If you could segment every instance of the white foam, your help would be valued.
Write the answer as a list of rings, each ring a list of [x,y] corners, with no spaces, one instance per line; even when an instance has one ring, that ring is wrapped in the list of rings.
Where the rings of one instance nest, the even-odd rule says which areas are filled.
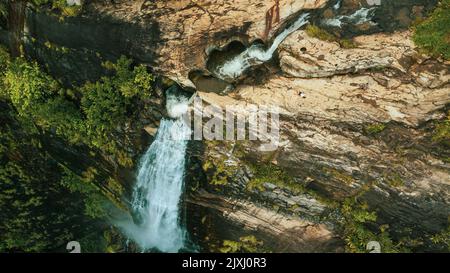
[[[340,9],[342,1],[343,0],[339,0],[333,7],[335,11],[336,10]]]
[[[166,109],[169,116],[170,117],[176,119],[180,117],[189,110],[189,98],[177,94],[176,91],[176,87],[175,89],[174,87],[166,91]]]
[[[162,119],[161,123],[154,141],[141,159],[132,201],[132,209],[136,216],[140,219],[141,223],[137,224],[131,221],[124,221],[117,224],[127,236],[139,245],[144,251],[156,248],[163,252],[177,252],[185,246],[186,232],[180,223],[179,206],[184,187],[185,160],[187,143],[185,136],[190,134],[190,128],[181,120]]]
[[[372,20],[374,15],[373,11],[377,8],[375,7],[371,7],[373,8],[362,8],[349,15],[341,15],[331,19],[326,19],[322,21],[325,25],[337,27],[341,28],[344,23],[358,25],[362,24],[367,22],[373,25],[377,25]]]
[[[234,79],[240,76],[247,69],[252,66],[260,64],[265,62],[271,59],[274,53],[277,49],[280,43],[290,34],[306,24],[308,21],[309,14],[306,13],[300,16],[291,26],[287,28],[276,37],[273,42],[271,46],[266,51],[262,46],[258,44],[253,44],[243,52],[230,60],[226,62],[215,71],[218,76],[223,79],[229,78]]]

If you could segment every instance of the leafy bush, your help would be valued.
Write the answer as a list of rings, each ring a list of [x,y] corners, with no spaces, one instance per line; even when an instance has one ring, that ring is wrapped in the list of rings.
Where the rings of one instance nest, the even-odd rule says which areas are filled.
[[[249,236],[244,236],[239,238],[239,241],[225,240],[224,240],[223,245],[224,246],[218,250],[222,253],[254,253],[258,252],[260,253],[262,252],[263,242],[258,240],[255,236],[251,235]]]
[[[69,5],[67,1],[68,0],[29,0],[29,3],[30,2],[36,6],[36,7],[47,6],[51,7],[51,9],[59,11],[64,16],[65,16],[69,17],[78,15],[81,11],[82,7],[82,5]]]
[[[105,208],[105,204],[107,203],[107,199],[103,196],[99,190],[95,188],[89,179],[79,177],[65,167],[63,170],[63,175],[60,181],[61,185],[65,187],[72,193],[81,193],[84,197],[84,203],[85,207],[84,214],[92,218],[102,218],[107,216],[107,212]]]
[[[76,175],[66,168],[58,164],[41,145],[41,139],[55,134],[73,144],[82,143],[92,148],[96,148],[108,156],[114,156],[119,164],[130,166],[132,163],[126,150],[118,144],[117,131],[132,119],[142,101],[151,96],[151,87],[153,79],[144,66],[131,67],[131,61],[122,56],[116,64],[110,63],[113,75],[102,79],[95,83],[87,83],[80,88],[65,90],[34,62],[27,62],[24,58],[11,59],[6,50],[0,47],[0,220],[0,252],[9,251],[48,251],[63,250],[66,242],[78,237],[82,242],[96,240],[85,236],[91,233],[95,223],[94,219],[100,219],[106,216],[105,204],[107,195],[94,185],[100,179],[92,168],[88,168],[82,177]],[[113,178],[103,177],[105,183],[114,190],[121,190],[120,185]],[[79,213],[80,207],[84,213]]]
[[[340,39],[334,35],[323,29],[315,25],[308,25],[305,30],[307,34],[311,37],[317,38],[317,39],[330,42],[337,42],[343,48],[354,48],[357,46],[356,45],[352,40],[348,39]]]
[[[132,65],[132,61],[123,56],[118,59],[117,63],[107,62],[103,65],[107,68],[116,72],[116,76],[112,81],[115,86],[119,89],[121,94],[126,98],[138,97],[142,99],[148,98],[151,94],[150,90],[154,79],[153,79],[152,75],[148,73],[146,67],[143,65],[135,66],[132,71],[130,68]]]
[[[5,91],[13,104],[18,111],[20,115],[27,115],[32,114],[35,109],[56,93],[58,86],[56,82],[50,77],[41,71],[38,65],[35,63],[30,64],[22,59],[17,59],[17,60],[10,62],[4,76]]]
[[[7,51],[4,47],[0,45],[0,77],[2,77],[4,76],[4,72],[6,72],[6,69],[9,64],[10,60],[10,57]]]
[[[441,121],[437,122],[433,133],[432,140],[436,142],[447,143],[448,146],[450,146],[450,110],[449,110],[445,119]]]
[[[48,131],[54,131],[57,135],[62,136],[69,142],[72,144],[81,143],[86,140],[86,128],[82,115],[74,103],[60,96],[51,98],[35,109],[34,123],[41,128]]]
[[[7,252],[24,251],[28,252],[55,251],[64,251],[65,244],[74,238],[83,238],[90,233],[95,223],[90,215],[79,213],[79,208],[85,207],[94,195],[83,192],[71,192],[60,182],[62,170],[41,146],[40,141],[40,136],[26,130],[14,117],[14,113],[6,103],[0,101],[0,233],[0,252]]]
[[[315,25],[308,25],[305,30],[307,34],[311,37],[313,37],[322,40],[332,42],[336,40],[336,37],[330,33],[326,31]]]
[[[119,150],[118,145],[114,140],[113,133],[129,119],[128,113],[136,111],[137,107],[136,102],[142,101],[151,96],[151,85],[153,81],[152,75],[147,72],[146,68],[142,65],[138,66],[131,70],[131,60],[121,57],[116,64],[109,62],[104,65],[115,72],[114,77],[104,77],[96,83],[87,83],[79,90],[82,95],[81,104],[81,108],[85,118],[85,124],[89,144],[104,151],[115,155],[121,164],[125,166],[129,166],[133,163],[123,150]]]
[[[251,190],[255,188],[261,191],[264,190],[264,183],[270,183],[289,190],[295,193],[301,193],[305,191],[305,190],[302,184],[298,183],[288,174],[282,169],[273,163],[265,162],[266,163],[257,165],[255,164],[251,165],[251,168],[254,175],[247,185],[247,189]]]
[[[117,134],[138,108],[140,102],[150,97],[153,78],[144,65],[140,65],[133,68],[129,59],[122,57],[115,63],[104,64],[115,74],[110,77],[105,77],[94,83],[88,83],[72,91],[65,90],[53,79],[41,70],[37,63],[30,63],[20,58],[10,60],[5,50],[0,50],[0,67],[3,75],[1,83],[4,87],[0,92],[1,96],[11,101],[20,116],[28,118],[36,125],[45,130],[55,132],[72,143],[83,143],[93,148],[97,148],[106,154],[114,156],[119,163],[124,166],[131,166],[133,162],[124,147],[119,146]],[[75,96],[66,97],[66,94],[75,92],[80,95],[81,99],[77,100]]]
[[[67,2],[67,0],[53,0],[52,3],[52,8],[54,9],[58,9],[64,16],[71,17],[78,15],[81,11],[82,7],[81,5],[69,5]]]
[[[380,133],[386,129],[386,125],[381,123],[374,123],[376,124],[371,124],[365,127],[365,132],[370,135],[374,135]]]
[[[416,44],[427,53],[436,56],[442,56],[449,61],[450,57],[450,0],[441,0],[437,8],[431,14],[428,18],[414,27],[414,32],[413,39]]]
[[[369,241],[376,241],[380,243],[382,253],[388,253],[407,252],[408,250],[402,247],[400,243],[395,244],[390,237],[387,231],[388,226],[380,226],[378,232],[368,229],[366,225],[370,224],[375,225],[375,221],[377,220],[377,216],[375,212],[369,210],[367,204],[358,202],[355,198],[349,198],[344,201],[340,210],[344,218],[344,220],[342,224],[344,229],[344,237],[346,244],[346,251],[354,253],[363,253],[367,252],[366,247]]]
[[[7,8],[6,3],[2,2],[0,2],[0,18],[3,18],[1,17],[5,18],[7,16],[8,12]]]
[[[431,240],[434,244],[438,245],[442,245],[448,251],[450,251],[450,224],[448,227],[439,233],[431,236]]]

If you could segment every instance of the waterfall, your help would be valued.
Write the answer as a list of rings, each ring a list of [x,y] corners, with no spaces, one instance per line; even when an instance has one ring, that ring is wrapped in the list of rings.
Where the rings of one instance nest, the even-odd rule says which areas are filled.
[[[367,22],[373,25],[377,24],[373,22],[372,19],[374,15],[374,11],[376,10],[376,6],[371,8],[362,8],[349,15],[340,15],[335,18],[330,19],[326,19],[322,21],[324,24],[329,26],[341,28],[343,24],[350,24],[357,25],[362,24]]]
[[[271,59],[274,53],[277,49],[280,43],[290,34],[306,24],[308,21],[309,14],[307,13],[300,16],[292,25],[287,28],[277,36],[274,40],[272,44],[269,49],[264,49],[262,45],[254,44],[241,53],[217,68],[216,71],[214,71],[217,76],[223,79],[235,79],[239,77],[245,70],[252,66],[260,64],[265,62]]]
[[[158,249],[163,252],[177,252],[184,247],[187,233],[180,223],[180,201],[184,188],[185,159],[187,144],[191,131],[189,127],[179,116],[177,119],[162,119],[155,139],[141,159],[137,175],[137,179],[132,198],[132,210],[139,223],[134,223],[121,224],[123,231],[144,250]],[[170,111],[180,114],[180,109],[188,109],[182,106],[182,98],[177,100],[176,109],[172,109],[172,104],[167,104]],[[172,92],[167,93],[168,102],[175,100]]]
[[[334,5],[333,6],[334,11],[335,10],[339,10],[342,4],[342,0],[338,0],[336,4]]]

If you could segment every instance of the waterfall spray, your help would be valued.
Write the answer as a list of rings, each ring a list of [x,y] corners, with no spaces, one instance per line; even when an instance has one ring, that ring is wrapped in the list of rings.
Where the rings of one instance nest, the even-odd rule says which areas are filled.
[[[365,23],[369,23],[373,25],[377,25],[372,20],[376,7],[371,7],[373,8],[362,8],[349,15],[341,15],[331,19],[325,19],[321,22],[324,24],[330,26],[341,28],[343,24],[346,24],[357,25]]]
[[[132,197],[132,210],[139,223],[133,223],[121,224],[123,231],[144,250],[158,249],[163,252],[177,252],[184,247],[186,238],[186,231],[180,223],[180,201],[184,188],[185,156],[186,156],[187,140],[191,133],[190,127],[179,117],[187,110],[188,100],[177,96],[171,92],[167,92],[167,109],[169,113],[173,113],[176,119],[162,119],[155,139],[141,159],[137,176],[137,180]]]

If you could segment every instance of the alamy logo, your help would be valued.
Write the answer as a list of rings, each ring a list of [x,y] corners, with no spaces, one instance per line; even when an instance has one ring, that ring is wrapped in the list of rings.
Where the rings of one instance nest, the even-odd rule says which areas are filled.
[[[381,244],[379,242],[375,241],[371,241],[367,243],[366,250],[370,252],[368,253],[381,253]]]
[[[180,136],[186,140],[216,140],[221,141],[226,140],[230,141],[237,140],[241,140],[260,141],[261,144],[259,149],[263,151],[273,151],[277,149],[279,145],[280,135],[279,108],[276,106],[270,106],[247,104],[244,106],[227,106],[223,109],[217,105],[204,105],[202,99],[198,96],[194,97],[193,109],[184,112],[180,117],[189,128],[193,128],[188,135]]]
[[[81,246],[79,242],[77,241],[71,241],[67,243],[66,248],[69,252],[70,253],[81,253]]]

